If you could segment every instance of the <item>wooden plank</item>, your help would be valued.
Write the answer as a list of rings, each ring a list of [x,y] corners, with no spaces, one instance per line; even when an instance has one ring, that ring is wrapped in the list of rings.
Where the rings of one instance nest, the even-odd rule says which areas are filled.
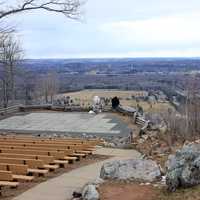
[[[4,163],[15,164],[21,164],[28,165],[29,168],[43,168],[44,164],[42,160],[25,159],[20,159],[8,158],[0,157],[0,163]]]
[[[0,163],[0,170],[9,171],[10,171],[14,174],[21,175],[26,175],[27,173],[28,166],[27,165],[13,164],[4,163]]]
[[[12,179],[13,181],[12,172],[8,171],[2,171],[1,169],[0,174],[0,181],[12,181]]]
[[[10,158],[0,157],[0,163],[4,163],[15,164],[24,164],[24,161],[20,159],[16,159]]]
[[[88,155],[93,153],[90,151],[78,150],[75,151],[78,153],[82,153]]]
[[[25,182],[24,181],[26,182],[27,181],[32,181],[34,178],[34,176],[18,175],[13,175],[12,174],[13,180],[21,181]]]
[[[69,160],[75,161],[79,158],[75,157],[69,156],[65,156],[64,159]]]
[[[41,175],[46,176],[44,175],[48,174],[49,171],[46,169],[33,169],[29,168],[28,171],[28,173],[35,175],[33,174]]]
[[[59,168],[59,165],[44,165],[44,168],[49,170],[54,171]]]
[[[24,165],[12,164],[7,164],[7,169],[13,173],[13,174],[18,175],[27,175],[28,171],[27,172],[28,168],[28,165]]]
[[[75,152],[72,150],[56,149],[51,148],[51,149],[46,148],[46,150],[39,147],[31,149],[33,148],[31,147],[24,147],[6,146],[2,146],[1,144],[0,148],[0,152],[5,153],[12,153],[14,152],[18,154],[38,155],[38,157],[41,156],[51,156],[55,158],[56,159],[64,159],[65,156],[69,155],[73,152]],[[51,161],[52,163],[52,158]]]
[[[69,161],[65,160],[54,160],[54,163],[59,165],[61,167],[67,168]]]
[[[17,187],[19,184],[19,182],[15,182],[5,181],[0,181],[0,186],[6,186],[13,187]]]

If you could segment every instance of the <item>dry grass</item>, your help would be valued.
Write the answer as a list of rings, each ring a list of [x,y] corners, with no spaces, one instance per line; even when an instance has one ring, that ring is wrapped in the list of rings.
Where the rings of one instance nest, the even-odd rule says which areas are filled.
[[[122,100],[120,101],[122,105],[128,105],[126,106],[136,107],[137,105],[137,104],[141,106],[145,112],[157,113],[166,112],[169,108],[172,109],[173,109],[172,105],[169,105],[171,104],[167,102],[165,103],[160,103],[158,102],[153,104],[149,104],[149,103],[145,101],[141,101],[137,102],[134,100],[128,100],[130,101],[124,100]]]
[[[144,95],[148,92],[144,91],[130,91],[112,90],[96,89],[92,90],[93,89],[89,90],[84,90],[77,92],[65,93],[61,95],[68,96],[70,96],[74,98],[85,99],[91,99],[95,96],[105,97],[107,98],[111,98],[115,96],[118,96],[120,98],[125,98],[130,97],[133,95],[137,96]]]
[[[93,97],[96,96],[108,98],[112,98],[116,96],[121,99],[120,100],[121,104],[127,106],[136,107],[137,105],[138,104],[143,107],[144,111],[147,112],[164,112],[168,110],[168,108],[174,108],[168,103],[156,103],[152,105],[145,101],[142,101],[136,102],[136,100],[130,98],[133,96],[137,97],[138,96],[144,96],[148,93],[145,91],[128,91],[114,90],[110,90],[96,89],[94,90],[84,90],[77,92],[66,93],[58,95],[58,97],[66,96],[70,96],[73,100],[75,104],[79,104],[82,106],[91,106],[93,102]]]

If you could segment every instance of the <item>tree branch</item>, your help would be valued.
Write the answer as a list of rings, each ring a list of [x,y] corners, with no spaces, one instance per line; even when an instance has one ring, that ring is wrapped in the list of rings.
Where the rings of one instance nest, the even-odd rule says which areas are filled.
[[[64,15],[69,18],[74,19],[79,19],[80,17],[80,8],[82,4],[80,1],[81,0],[41,0],[20,0],[21,3],[18,5],[9,7],[5,9],[0,9],[0,19],[4,18],[11,15],[20,13],[33,10],[45,10],[51,12],[59,13]],[[0,4],[2,3],[1,0],[0,0]]]

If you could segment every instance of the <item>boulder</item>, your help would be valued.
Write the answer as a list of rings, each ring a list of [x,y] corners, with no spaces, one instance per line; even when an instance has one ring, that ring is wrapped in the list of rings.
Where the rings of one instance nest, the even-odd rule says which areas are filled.
[[[194,186],[198,184],[200,184],[200,144],[191,143],[191,144],[184,145],[182,149],[177,151],[175,155],[171,155],[168,157],[168,161],[166,163],[166,183],[170,191],[175,191],[177,188],[182,187],[189,187]]]
[[[123,180],[138,181],[153,182],[161,178],[161,173],[159,167],[155,162],[151,160],[139,159],[132,159],[130,160],[122,160],[109,162],[104,164],[101,169],[100,176],[102,179],[115,180]]]
[[[98,200],[100,199],[99,194],[97,190],[95,185],[91,184],[86,185],[83,189],[82,194],[82,199],[85,200]]]

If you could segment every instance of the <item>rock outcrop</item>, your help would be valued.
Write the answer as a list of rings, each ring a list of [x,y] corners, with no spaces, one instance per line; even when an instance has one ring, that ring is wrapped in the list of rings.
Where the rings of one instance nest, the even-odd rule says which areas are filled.
[[[166,172],[167,170],[166,177],[166,183],[170,191],[174,191],[178,188],[181,187],[189,187],[194,186],[198,184],[200,184],[200,144],[194,143],[190,144],[184,145],[182,149],[177,151],[174,155],[170,155],[167,162],[166,163]]]
[[[161,178],[161,173],[159,167],[155,162],[151,160],[139,159],[133,159],[129,160],[125,160],[115,161],[109,162],[104,164],[101,169],[100,176],[102,179],[115,180],[121,180],[140,181],[153,182]]]

